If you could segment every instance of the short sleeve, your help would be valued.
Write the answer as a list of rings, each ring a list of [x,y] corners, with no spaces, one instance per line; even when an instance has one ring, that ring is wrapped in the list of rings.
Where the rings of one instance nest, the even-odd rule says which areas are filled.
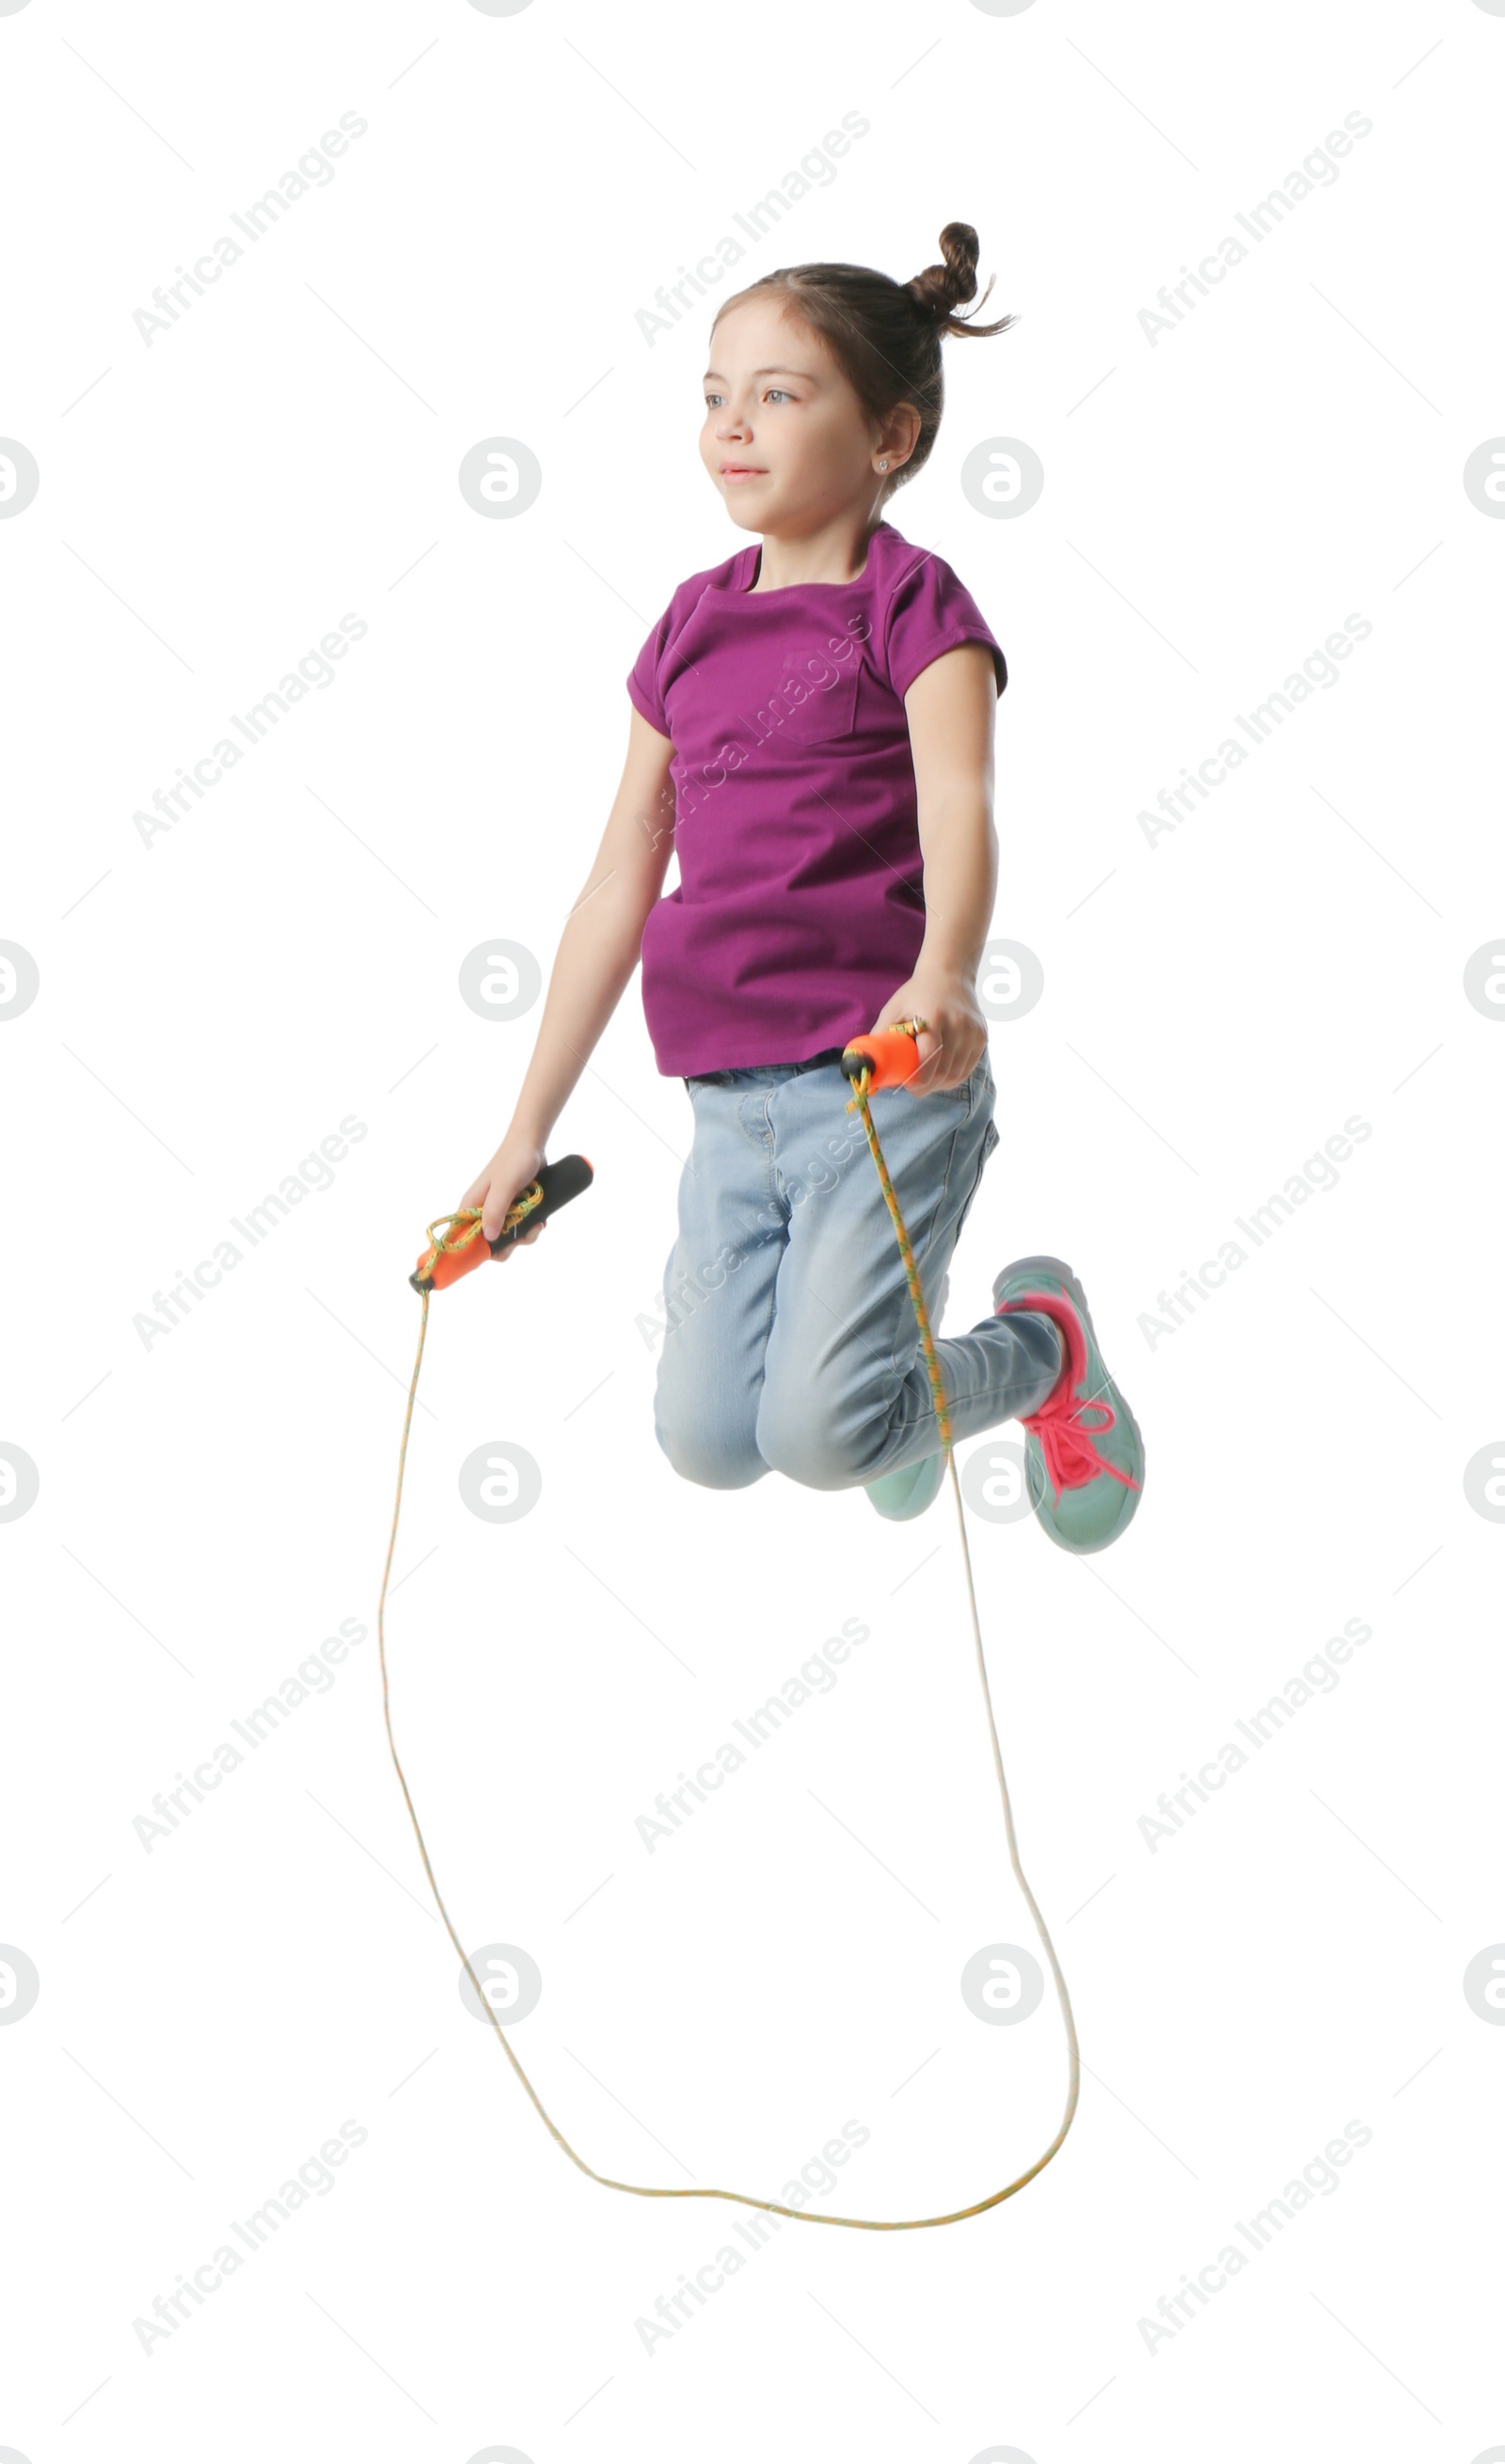
[[[933,555],[923,555],[901,579],[891,601],[886,632],[886,654],[890,683],[901,701],[915,680],[938,656],[964,642],[981,642],[992,651],[998,695],[1002,694],[1008,680],[1005,657],[974,599],[946,562]]]
[[[672,603],[645,641],[627,679],[628,692],[633,705],[650,725],[666,737],[672,735],[659,683],[662,658],[669,640],[674,610]]]

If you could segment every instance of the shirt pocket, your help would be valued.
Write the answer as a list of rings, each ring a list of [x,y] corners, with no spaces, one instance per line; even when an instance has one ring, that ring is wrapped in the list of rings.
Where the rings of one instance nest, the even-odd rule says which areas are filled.
[[[858,665],[855,657],[840,667],[826,657],[791,653],[781,679],[778,699],[784,715],[775,732],[790,745],[811,749],[841,744],[855,733]]]

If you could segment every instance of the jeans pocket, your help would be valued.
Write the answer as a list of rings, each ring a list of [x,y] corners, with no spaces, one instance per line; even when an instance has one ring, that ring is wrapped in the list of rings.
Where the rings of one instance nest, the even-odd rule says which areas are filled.
[[[970,1078],[942,1089],[936,1089],[921,1100],[952,1107],[959,1120],[964,1121],[972,1111],[978,1085],[977,1072]]]
[[[968,1078],[949,1092],[961,1100],[964,1116],[968,1118],[983,1111],[995,1093],[988,1057],[986,1050]]]

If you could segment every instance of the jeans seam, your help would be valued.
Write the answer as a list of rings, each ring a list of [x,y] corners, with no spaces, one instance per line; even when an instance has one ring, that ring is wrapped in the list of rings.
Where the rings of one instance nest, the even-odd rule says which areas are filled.
[[[976,1070],[966,1084],[967,1110],[955,1128],[947,1155],[946,1167],[923,1248],[915,1254],[917,1270],[922,1268],[929,1255],[937,1222],[942,1218],[952,1186],[952,1177],[964,1130],[969,1128],[973,1115],[972,1099]],[[960,1210],[953,1241],[953,1253],[981,1181],[982,1174],[991,1151],[985,1130],[972,1188]],[[897,1335],[896,1331],[889,1353],[890,1368],[897,1374],[901,1368],[897,1358]],[[918,1329],[906,1281],[903,1295],[903,1309]],[[990,1117],[985,1128],[994,1131],[994,1144],[998,1143],[996,1127]],[[929,1416],[935,1418],[933,1397]],[[904,1323],[903,1309],[898,1322]]]

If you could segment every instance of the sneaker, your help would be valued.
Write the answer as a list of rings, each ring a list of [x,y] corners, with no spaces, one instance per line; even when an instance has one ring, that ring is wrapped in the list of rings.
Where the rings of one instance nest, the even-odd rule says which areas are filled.
[[[1142,1490],[1144,1449],[1138,1423],[1100,1357],[1083,1288],[1070,1267],[1060,1259],[1041,1256],[1021,1259],[999,1274],[993,1288],[996,1314],[1028,1308],[1052,1317],[1069,1355],[1057,1386],[1037,1410],[1020,1420],[1027,1435],[1027,1479],[1033,1511],[1052,1541],[1073,1553],[1094,1553],[1118,1538],[1133,1518]]]
[[[938,1452],[866,1484],[866,1493],[876,1510],[885,1518],[899,1521],[917,1518],[930,1507],[942,1485],[945,1459],[943,1452]]]

